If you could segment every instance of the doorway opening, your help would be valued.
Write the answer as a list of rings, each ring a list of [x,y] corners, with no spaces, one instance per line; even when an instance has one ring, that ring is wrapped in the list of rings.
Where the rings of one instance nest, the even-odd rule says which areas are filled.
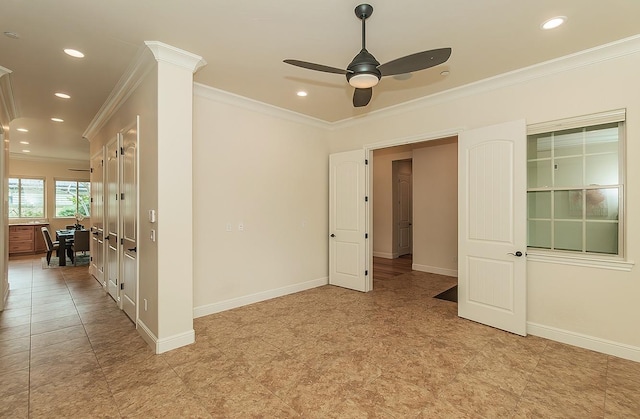
[[[382,279],[412,271],[419,271],[457,277],[458,233],[457,140],[457,136],[443,138],[372,150],[371,192],[373,197],[372,220],[373,282]]]

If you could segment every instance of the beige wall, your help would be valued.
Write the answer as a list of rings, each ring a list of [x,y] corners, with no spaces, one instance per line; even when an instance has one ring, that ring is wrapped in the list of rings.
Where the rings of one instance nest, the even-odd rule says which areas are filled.
[[[436,273],[451,276],[457,276],[457,232],[457,139],[436,140],[422,143],[420,147],[413,150],[413,269],[421,271]]]
[[[198,316],[314,286],[326,284],[328,272],[328,157],[326,129],[310,125],[306,119],[298,122],[262,106],[258,111],[251,110],[251,102],[240,99],[238,105],[226,102],[230,95],[201,86],[194,99],[193,183],[194,209],[194,307]],[[238,231],[241,222],[245,231]]]
[[[9,177],[31,177],[44,178],[46,192],[45,197],[46,215],[43,219],[50,223],[49,231],[53,231],[63,229],[66,225],[75,224],[76,220],[72,217],[55,218],[55,180],[68,180],[89,181],[90,176],[89,172],[71,171],[67,169],[72,168],[89,169],[89,160],[87,155],[87,161],[63,161],[56,159],[31,159],[20,157],[10,156],[9,161]],[[87,218],[80,223],[88,229],[91,224],[90,218]],[[8,223],[16,222],[20,222],[20,219],[10,219]]]
[[[330,152],[354,149],[370,144],[398,141],[435,133],[457,131],[459,127],[474,128],[524,118],[529,124],[623,108],[627,108],[627,162],[634,162],[640,158],[640,99],[637,93],[637,70],[640,66],[640,53],[635,49],[633,53],[612,55],[606,59],[590,58],[591,64],[575,60],[556,71],[537,69],[520,77],[508,76],[502,84],[473,86],[413,104],[403,112],[397,111],[386,117],[382,114],[374,114],[358,123],[338,124],[330,134]],[[628,272],[597,268],[590,268],[529,261],[528,266],[528,305],[527,314],[530,330],[597,345],[640,348],[640,329],[637,324],[640,313],[637,297],[640,293],[640,277],[637,266]],[[640,188],[637,182],[640,177],[640,165],[629,164],[627,168],[626,207],[626,246],[627,258],[632,261],[640,260],[640,219],[634,215],[640,214]]]
[[[399,146],[397,147],[385,148],[373,151],[373,180],[372,184],[373,226],[373,255],[377,257],[390,258],[397,257],[394,253],[396,247],[393,232],[393,172],[392,174],[393,161],[410,159],[412,155],[411,151],[414,146]]]

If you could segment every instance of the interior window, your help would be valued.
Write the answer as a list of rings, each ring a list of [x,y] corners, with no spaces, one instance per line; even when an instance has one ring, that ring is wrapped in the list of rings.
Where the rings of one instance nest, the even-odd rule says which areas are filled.
[[[621,255],[621,217],[620,210],[623,206],[622,151],[624,121],[615,122],[530,134],[527,138],[527,161],[528,247],[559,251],[600,254]]]

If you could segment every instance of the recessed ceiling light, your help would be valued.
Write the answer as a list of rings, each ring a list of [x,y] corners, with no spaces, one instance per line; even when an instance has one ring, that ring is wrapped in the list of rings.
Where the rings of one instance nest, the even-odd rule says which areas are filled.
[[[18,33],[9,31],[5,31],[4,34],[6,36],[13,39],[19,39],[20,37]]]
[[[64,122],[64,120],[59,118],[51,118],[52,121],[57,122]]]
[[[555,28],[561,25],[567,20],[567,16],[557,16],[547,20],[541,24],[541,28],[545,30],[547,30]]]
[[[309,94],[305,91],[298,91],[297,94],[297,96],[301,97],[305,97]]]
[[[66,54],[76,58],[83,58],[85,55],[81,52],[77,50],[73,49],[64,49],[64,51]]]
[[[17,131],[24,132],[28,132],[28,129],[22,128],[17,128]]]
[[[30,150],[25,149],[21,151],[24,153],[30,153]]]
[[[27,141],[20,141],[20,144],[27,145],[30,143]]]
[[[450,72],[449,70],[445,70],[441,71],[440,75],[443,76],[447,76],[451,73]]]
[[[66,99],[70,99],[71,96],[65,93],[59,92],[58,92],[54,95],[60,98]]]

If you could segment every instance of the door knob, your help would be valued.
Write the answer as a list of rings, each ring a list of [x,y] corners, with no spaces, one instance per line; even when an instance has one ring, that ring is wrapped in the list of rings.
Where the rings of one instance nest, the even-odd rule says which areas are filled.
[[[132,248],[128,249],[128,251],[132,252],[136,252],[137,254],[137,247]]]
[[[510,252],[506,254],[518,257],[520,257],[524,254],[520,251],[516,251],[515,253]]]
[[[331,237],[336,237],[335,234],[332,233],[330,236]]]

